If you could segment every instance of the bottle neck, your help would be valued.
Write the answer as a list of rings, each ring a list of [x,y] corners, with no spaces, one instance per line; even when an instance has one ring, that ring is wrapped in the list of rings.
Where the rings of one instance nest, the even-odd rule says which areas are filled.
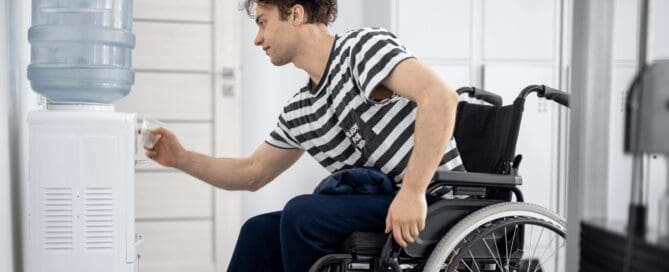
[[[114,105],[110,104],[87,103],[75,102],[77,103],[60,102],[56,102],[48,101],[47,104],[46,109],[50,111],[94,111],[111,112],[115,111]]]

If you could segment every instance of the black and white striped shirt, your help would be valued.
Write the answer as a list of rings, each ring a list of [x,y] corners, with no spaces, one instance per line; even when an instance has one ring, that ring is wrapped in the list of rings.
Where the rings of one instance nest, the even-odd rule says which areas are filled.
[[[376,167],[399,184],[403,178],[414,143],[414,127],[416,116],[416,103],[403,97],[396,95],[381,101],[377,101],[370,98],[372,92],[391,72],[400,62],[413,56],[397,40],[395,36],[384,29],[374,28],[365,28],[336,35],[334,44],[323,77],[314,89],[309,83],[291,98],[280,115],[277,127],[266,140],[267,143],[280,148],[299,148],[305,150],[330,172],[356,167]],[[455,142],[451,140],[438,169],[451,170],[464,170]]]

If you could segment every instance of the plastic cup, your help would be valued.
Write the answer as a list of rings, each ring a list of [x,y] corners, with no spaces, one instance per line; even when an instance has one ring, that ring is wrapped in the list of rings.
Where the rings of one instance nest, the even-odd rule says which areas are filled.
[[[157,135],[150,133],[153,131],[161,127],[165,127],[163,123],[145,114],[142,118],[140,133],[142,146],[148,149],[153,149],[153,148],[162,135]]]

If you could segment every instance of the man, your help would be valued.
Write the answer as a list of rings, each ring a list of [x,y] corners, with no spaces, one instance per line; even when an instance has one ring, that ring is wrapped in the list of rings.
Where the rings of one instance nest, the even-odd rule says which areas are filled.
[[[328,30],[328,23],[334,20],[337,11],[336,0],[246,0],[245,7],[250,16],[254,12],[258,30],[254,43],[265,51],[273,64],[279,66],[291,63],[308,74],[310,80],[286,105],[280,115],[277,129],[247,158],[213,158],[184,150],[172,133],[162,128],[154,132],[163,135],[153,150],[147,150],[148,156],[163,165],[177,168],[212,185],[228,190],[258,190],[271,181],[294,163],[306,151],[329,171],[363,167],[374,167],[395,181],[399,190],[395,195],[303,195],[288,201],[283,211],[259,215],[248,220],[242,227],[229,270],[236,271],[306,271],[319,258],[333,251],[334,246],[354,231],[390,231],[398,244],[403,247],[412,242],[424,227],[427,212],[426,189],[436,169],[462,170],[462,164],[451,137],[454,124],[458,96],[429,69],[411,56],[392,34],[382,29],[362,29],[334,36]]]

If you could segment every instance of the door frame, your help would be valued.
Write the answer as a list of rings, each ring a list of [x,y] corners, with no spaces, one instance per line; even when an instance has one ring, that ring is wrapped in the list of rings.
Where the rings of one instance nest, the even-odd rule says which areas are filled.
[[[212,0],[212,16],[214,23],[212,38],[212,54],[214,58],[212,70],[214,74],[212,78],[212,92],[214,111],[214,135],[213,139],[214,157],[241,157],[241,104],[240,81],[239,77],[241,57],[241,35],[243,12],[239,10],[237,1],[218,1]],[[234,250],[241,224],[241,193],[237,191],[228,191],[218,189],[214,191],[214,226],[215,246],[214,250],[216,267],[216,271],[226,271]]]

